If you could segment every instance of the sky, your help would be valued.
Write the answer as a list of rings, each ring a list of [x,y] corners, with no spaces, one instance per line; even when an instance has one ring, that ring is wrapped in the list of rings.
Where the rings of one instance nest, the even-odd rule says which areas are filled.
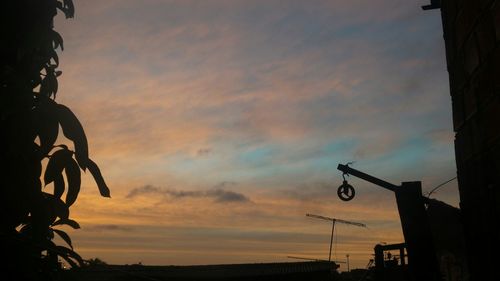
[[[321,259],[328,258],[331,223],[304,216],[310,213],[365,223],[368,228],[336,224],[333,258],[342,262],[349,253],[352,268],[366,266],[376,243],[398,243],[404,240],[393,193],[353,177],[347,178],[356,190],[356,198],[346,203],[335,195],[343,176],[336,169],[338,164],[354,161],[352,167],[396,184],[406,181],[422,181],[424,193],[456,175],[450,98],[439,10],[423,12],[420,7],[429,1],[368,0],[336,1],[232,1],[88,0],[75,2],[76,18],[67,20],[59,14],[54,27],[64,37],[64,51],[60,53],[61,71],[57,101],[70,107],[80,119],[88,137],[91,158],[98,163],[111,191],[112,198],[101,198],[91,175],[85,175],[79,197],[70,214],[83,228],[70,232],[76,250],[85,258],[98,258],[113,264],[179,265],[292,261],[288,255]],[[458,207],[458,194],[456,180],[433,193],[433,197]]]

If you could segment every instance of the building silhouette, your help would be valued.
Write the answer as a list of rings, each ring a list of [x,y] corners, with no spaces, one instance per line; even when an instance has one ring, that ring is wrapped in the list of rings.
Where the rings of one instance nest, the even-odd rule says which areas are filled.
[[[460,197],[461,219],[464,229],[467,258],[470,275],[470,280],[499,280],[497,269],[500,240],[500,74],[500,0],[443,0],[439,1],[430,1],[434,4],[426,8],[440,8],[443,28],[453,113],[453,125],[455,133],[455,144],[457,171]]]

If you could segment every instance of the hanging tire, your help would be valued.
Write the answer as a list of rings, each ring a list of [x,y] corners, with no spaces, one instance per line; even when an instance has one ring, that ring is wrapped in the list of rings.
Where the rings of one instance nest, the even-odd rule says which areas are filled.
[[[355,191],[353,187],[345,181],[344,181],[342,185],[338,187],[337,193],[338,197],[343,201],[349,201],[353,199],[355,195]]]

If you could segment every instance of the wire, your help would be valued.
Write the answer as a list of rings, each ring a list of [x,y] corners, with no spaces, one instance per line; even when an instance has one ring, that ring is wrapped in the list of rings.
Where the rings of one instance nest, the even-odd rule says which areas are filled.
[[[434,188],[428,193],[427,198],[431,198],[430,197],[432,194],[433,193],[441,187],[454,180],[458,178],[456,176],[440,184]]]
[[[337,259],[337,254],[338,238],[338,227],[334,229],[334,235],[335,239],[334,246],[334,251],[333,255],[335,260]]]

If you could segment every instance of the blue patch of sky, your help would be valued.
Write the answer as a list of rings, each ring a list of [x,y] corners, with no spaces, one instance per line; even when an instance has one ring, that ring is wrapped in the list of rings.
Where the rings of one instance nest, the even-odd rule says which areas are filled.
[[[439,48],[444,48],[444,43],[439,32],[434,31],[441,29],[441,22],[436,18],[429,19],[428,17],[423,16],[398,22],[389,22],[372,26],[370,32],[361,35],[361,38],[368,41],[377,46],[385,46],[377,49],[385,56],[390,56],[394,62],[410,59],[420,59],[429,57],[429,53],[434,54],[435,50]],[[436,41],[441,42],[441,44],[436,44]],[[431,59],[437,59],[433,55]]]
[[[324,180],[329,179],[332,175],[336,173],[336,168],[339,163],[346,163],[353,160],[352,154],[359,142],[353,138],[342,138],[326,143],[319,151],[319,153],[303,159],[295,166],[300,169],[302,173],[311,174],[303,178],[314,178],[317,180]],[[292,170],[291,172],[297,172]]]
[[[224,160],[218,157],[213,157],[210,155],[206,157],[195,157],[182,153],[179,153],[167,156],[162,160],[160,165],[167,171],[170,173],[174,173],[179,176],[189,179],[200,180],[201,179],[204,183],[208,182],[214,184],[222,180],[228,180],[225,178],[220,178],[219,170]],[[193,175],[197,175],[194,179]]]
[[[258,166],[265,165],[271,162],[273,158],[278,152],[278,148],[273,145],[267,145],[259,147],[250,149],[241,153],[237,157],[237,161],[244,166]]]
[[[247,180],[262,181],[278,185],[293,181],[304,181],[316,179],[329,179],[339,163],[345,163],[351,160],[352,151],[356,145],[356,141],[351,139],[341,139],[330,142],[314,152],[310,152],[305,154],[300,151],[289,150],[283,147],[277,149],[275,145],[265,146],[249,150],[237,156],[235,160],[238,164],[231,170],[231,174],[240,181]]]
[[[275,7],[276,9],[265,8],[261,6],[241,14],[239,18],[232,18],[232,23],[248,35],[246,44],[243,47],[242,53],[249,54],[255,59],[259,61],[281,60],[297,54],[314,47],[333,41],[335,34],[330,32],[325,32],[325,27],[329,26],[328,17],[325,21],[325,15],[307,14],[299,7]]]
[[[254,179],[270,177],[286,172],[286,165],[274,163],[275,157],[278,157],[280,148],[275,145],[263,145],[256,147],[241,147],[237,150],[225,150],[222,148],[218,149],[219,153],[205,157],[194,157],[183,154],[177,154],[173,156],[169,156],[164,160],[170,163],[168,170],[182,176],[203,175],[203,181],[214,182],[224,180],[248,181]]]
[[[328,156],[334,156],[339,159],[346,158],[350,155],[355,148],[357,146],[358,142],[356,139],[352,138],[344,138],[346,139],[335,140],[330,142],[323,146],[323,155]]]
[[[276,41],[282,41],[282,44],[288,47],[284,50],[283,55],[287,56],[302,52],[313,48],[317,48],[317,46],[323,46],[331,44],[339,34],[327,27],[332,24],[320,18],[304,17],[292,13],[288,15],[274,25],[275,26],[273,32],[269,35],[269,39]]]
[[[429,151],[433,143],[428,139],[424,137],[412,137],[386,153],[377,157],[365,159],[361,162],[359,162],[360,167],[368,171],[374,171],[387,178],[391,178],[406,181],[417,180],[423,177],[426,170],[424,165],[428,164],[427,159],[431,156]],[[405,176],[410,178],[404,178]]]

